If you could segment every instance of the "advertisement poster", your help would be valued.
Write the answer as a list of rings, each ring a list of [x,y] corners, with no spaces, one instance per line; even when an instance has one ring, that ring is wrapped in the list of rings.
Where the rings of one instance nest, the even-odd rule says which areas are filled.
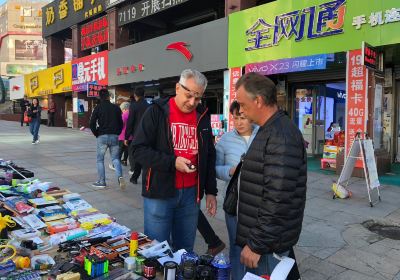
[[[99,97],[99,93],[101,89],[107,89],[107,87],[106,86],[98,85],[90,83],[91,84],[87,84],[87,97]]]
[[[15,60],[43,60],[43,40],[15,40]]]
[[[91,49],[97,46],[108,43],[109,36],[108,33],[108,16],[103,16],[81,26],[81,29],[80,33],[81,37],[81,50]]]
[[[222,125],[223,119],[223,114],[212,114],[211,117],[211,125],[213,136],[219,136],[223,134],[224,132]]]
[[[229,101],[228,99],[229,108],[231,104],[235,99],[236,101],[236,93],[235,86],[237,82],[242,75],[242,68],[240,67],[236,67],[238,68],[233,68],[229,70]],[[233,128],[233,119],[231,115],[232,114],[229,114],[228,123],[228,130],[226,131],[231,131]]]
[[[16,77],[9,80],[10,84],[10,99],[13,100],[22,99],[24,96],[25,91],[24,86],[24,77],[22,76],[18,76],[20,77]]]
[[[246,73],[250,72],[254,72],[263,75],[270,75],[282,73],[298,72],[305,71],[326,69],[327,57],[326,53],[321,55],[318,55],[301,57],[285,59],[251,64],[247,64],[245,68]]]
[[[383,130],[382,111],[383,113],[382,106],[383,92],[383,88],[381,84],[376,84],[375,90],[374,111],[374,123],[373,144],[375,149],[379,149],[382,145]]]
[[[87,88],[86,85],[90,83],[95,83],[99,85],[106,86],[108,83],[108,51],[104,51],[99,53],[77,59],[72,60],[72,87],[74,91],[81,91]]]
[[[347,94],[346,103],[346,109],[347,115],[346,120],[345,131],[346,135],[345,139],[345,157],[347,158],[348,153],[357,133],[362,133],[361,137],[365,137],[363,133],[367,131],[366,123],[367,107],[368,73],[366,67],[362,65],[362,58],[361,49],[357,50],[349,51],[347,55],[347,69],[346,90]],[[361,168],[363,167],[362,160],[357,160],[354,166]]]
[[[85,105],[84,107],[85,100],[83,99],[77,99],[77,103],[78,103],[77,105],[78,115],[80,115],[80,116],[84,114],[85,112]]]
[[[47,65],[34,65],[16,64],[4,63],[5,65],[7,75],[24,75],[28,74],[42,70],[47,69]]]
[[[43,70],[29,74],[24,75],[25,90],[29,98],[45,95],[69,92],[72,90],[71,71],[71,63],[66,63]]]

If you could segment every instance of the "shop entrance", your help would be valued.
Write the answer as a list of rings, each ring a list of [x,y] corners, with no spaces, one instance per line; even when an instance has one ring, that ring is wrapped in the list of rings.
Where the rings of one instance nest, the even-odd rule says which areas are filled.
[[[314,84],[295,84],[292,88],[294,104],[293,103],[294,113],[294,120],[302,133],[304,138],[308,143],[307,153],[311,155],[319,155],[323,153],[323,148],[325,141],[333,139],[335,132],[344,130],[345,120],[346,82],[332,82],[334,83]]]
[[[395,142],[397,142],[396,146],[395,144],[396,152],[396,157],[395,161],[398,162],[400,162],[400,81],[396,81],[396,85],[397,101],[397,122],[395,122],[396,126],[395,133]]]

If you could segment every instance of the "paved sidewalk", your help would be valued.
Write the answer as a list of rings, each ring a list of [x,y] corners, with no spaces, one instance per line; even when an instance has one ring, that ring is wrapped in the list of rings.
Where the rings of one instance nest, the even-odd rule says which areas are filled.
[[[331,183],[336,177],[309,172],[307,200],[303,229],[296,251],[303,280],[322,280],[326,279],[353,280],[400,279],[400,241],[384,238],[363,228],[362,222],[371,219],[400,224],[400,187],[384,186],[381,192],[382,202],[372,208],[369,206],[366,187],[361,179],[354,179],[351,187],[353,198],[346,200],[333,200],[330,190]],[[95,139],[90,133],[64,128],[49,128],[42,125],[40,129],[40,145],[31,145],[32,140],[27,127],[20,127],[18,122],[0,121],[0,158],[9,159],[35,172],[36,177],[42,180],[50,181],[62,187],[81,194],[86,200],[102,211],[116,217],[118,222],[138,231],[143,230],[143,219],[141,189],[139,185],[129,184],[125,192],[120,190],[113,171],[106,168],[107,183],[109,187],[103,190],[92,189],[91,185],[97,178],[96,172]],[[221,203],[221,196],[218,197],[219,206],[216,218],[210,219],[211,224],[222,240],[228,245],[228,240]],[[208,248],[199,234],[196,240],[195,251],[202,254]],[[220,193],[224,192],[223,182],[219,182]],[[129,179],[128,170],[124,168],[125,179]],[[108,154],[105,163],[109,162]]]

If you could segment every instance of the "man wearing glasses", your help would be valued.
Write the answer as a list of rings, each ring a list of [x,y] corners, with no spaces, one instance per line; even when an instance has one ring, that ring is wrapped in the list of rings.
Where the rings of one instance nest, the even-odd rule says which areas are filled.
[[[217,192],[215,166],[215,149],[213,144],[210,118],[206,110],[199,104],[207,85],[207,79],[203,74],[195,70],[186,69],[182,72],[179,81],[176,85],[176,96],[164,98],[155,101],[145,113],[139,126],[132,144],[134,148],[134,160],[138,162],[143,166],[142,193],[144,200],[144,232],[152,239],[172,241],[173,250],[185,249],[189,251],[193,251],[198,218],[200,201],[205,192],[206,196],[206,205],[208,212],[211,216],[215,216],[217,207],[216,198]]]

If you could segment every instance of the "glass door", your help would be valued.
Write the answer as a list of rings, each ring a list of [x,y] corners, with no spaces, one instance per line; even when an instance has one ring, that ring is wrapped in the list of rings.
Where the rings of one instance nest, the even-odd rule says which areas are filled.
[[[328,106],[327,101],[331,99],[326,99],[325,92],[325,86],[319,86],[315,94],[316,94],[315,100],[316,100],[315,104],[314,139],[314,154],[319,155],[323,154],[323,149],[325,141],[325,133],[327,125],[327,121],[329,122],[328,126],[333,120],[331,114],[329,120],[327,120],[327,110]],[[331,109],[333,106],[333,104],[329,104]]]
[[[303,135],[304,140],[308,143],[307,154],[314,155],[322,154],[325,139],[326,111],[326,101],[324,88],[320,86],[316,85],[314,86],[295,86],[294,89],[295,102],[294,107],[294,119],[296,123]]]
[[[397,109],[397,119],[395,132],[395,136],[397,141],[396,150],[397,153],[396,158],[396,162],[400,162],[400,93],[400,81],[397,81],[396,85],[397,99],[397,105],[396,103]]]

